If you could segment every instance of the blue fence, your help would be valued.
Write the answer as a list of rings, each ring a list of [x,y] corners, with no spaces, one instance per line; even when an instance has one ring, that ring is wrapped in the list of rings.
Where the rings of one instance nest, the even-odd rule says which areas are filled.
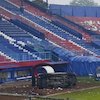
[[[86,17],[100,17],[100,13],[99,9],[100,11],[100,7],[96,7],[82,6],[78,6],[64,5],[57,5],[53,4],[49,6],[50,10],[53,14],[56,14],[64,16],[79,16],[83,17],[81,16]]]

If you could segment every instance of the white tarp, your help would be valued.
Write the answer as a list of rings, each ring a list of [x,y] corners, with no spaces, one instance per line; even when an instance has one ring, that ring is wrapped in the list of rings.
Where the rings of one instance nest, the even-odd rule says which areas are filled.
[[[41,67],[45,69],[47,73],[55,73],[54,69],[50,66],[42,66],[44,67]]]

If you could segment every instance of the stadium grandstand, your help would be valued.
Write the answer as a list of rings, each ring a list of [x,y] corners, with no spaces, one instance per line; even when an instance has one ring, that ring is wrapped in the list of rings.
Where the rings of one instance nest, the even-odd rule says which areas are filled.
[[[50,5],[49,8],[47,3],[41,1],[41,0],[37,1],[21,0],[0,0],[0,62],[0,69],[1,77],[0,81],[2,82],[16,79],[20,79],[20,77],[31,76],[34,71],[34,68],[39,65],[46,64],[48,64],[48,62],[66,62],[66,65],[62,66],[54,67],[55,71],[72,72],[76,74],[76,75],[85,76],[91,74],[95,75],[96,69],[100,64],[100,25],[100,17],[99,19],[100,14],[98,11],[99,7],[92,7],[88,8],[70,6]],[[93,9],[91,13],[88,12],[92,9]],[[4,80],[1,79],[3,78]]]

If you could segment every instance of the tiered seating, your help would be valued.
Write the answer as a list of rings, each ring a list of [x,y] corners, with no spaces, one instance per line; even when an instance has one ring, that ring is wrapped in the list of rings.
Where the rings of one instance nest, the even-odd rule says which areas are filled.
[[[70,41],[70,40],[74,43],[72,44],[76,43],[81,46],[89,50],[92,50],[94,51],[91,52],[93,52],[99,54],[100,53],[97,49],[96,51],[94,47],[94,50],[92,48],[92,46],[88,44],[84,43],[86,42],[82,40],[79,40],[77,39],[67,32],[64,31],[58,27],[57,27],[53,24],[50,22],[43,21],[43,20],[35,17],[34,19],[34,17],[32,18],[31,14],[30,17],[27,17],[30,19],[34,22],[40,25],[45,28],[51,32],[52,32],[56,35],[61,37],[62,38]]]
[[[25,35],[25,34],[19,34],[19,35],[18,34],[17,35],[13,33],[13,34],[11,34],[9,33],[9,36],[13,37],[14,38],[16,37],[16,40],[20,40],[25,42],[28,42],[28,44],[34,46],[33,48],[36,49],[37,51],[42,52],[42,55],[43,55],[43,52],[45,52],[44,49],[45,48],[45,50],[47,50],[48,51],[48,49],[52,48],[51,46],[47,45],[48,46],[48,48],[45,47],[45,44],[47,41],[44,43],[44,40],[42,40],[41,44],[42,43],[42,45],[40,44],[41,39],[40,38],[44,39],[44,35],[42,35],[43,33],[40,32],[38,31],[37,30],[39,30],[39,28],[37,28],[37,26],[35,27],[37,30],[35,30],[34,28],[31,28],[31,27],[27,26],[31,24],[33,26],[35,25],[33,23],[30,23],[30,21],[26,20],[26,18],[25,19],[20,17],[20,16],[17,16],[15,17],[13,14],[15,13],[9,13],[8,11],[5,10],[5,9],[2,9],[2,12],[3,14],[1,16],[7,19],[10,20],[10,18],[14,18],[15,19],[15,18],[19,18],[19,20],[21,20],[21,21],[19,21],[18,27],[20,27],[20,25],[21,23],[24,24],[24,25],[21,26],[21,28],[25,28],[24,30],[26,30],[26,28],[28,29],[29,32],[32,32],[32,34],[30,33],[28,35]],[[24,24],[25,23],[27,22],[28,25]],[[47,54],[48,55],[48,53],[46,52],[45,56]],[[22,27],[23,26],[25,25],[26,27]],[[23,21],[24,23],[20,22]],[[4,16],[3,14],[5,14]],[[13,17],[11,17],[12,15]],[[34,37],[33,35],[35,35]],[[36,38],[35,36],[37,36]],[[39,37],[38,39],[37,37]],[[9,16],[9,15],[11,15]],[[25,33],[27,33],[25,32]],[[34,34],[32,35],[32,34]],[[33,38],[35,38],[33,39]],[[13,20],[14,21],[14,20]],[[37,31],[37,32],[36,31]],[[39,33],[38,32],[39,32]],[[41,35],[40,34],[41,34]],[[35,43],[34,43],[35,42]],[[48,43],[47,43],[48,44]],[[38,46],[37,46],[38,45]]]
[[[23,2],[23,4],[25,7],[24,8],[31,12],[32,13],[33,13],[39,16],[43,16],[48,19],[59,19],[60,22],[63,23],[64,23],[64,21],[60,19],[56,17],[56,18],[53,16],[47,15],[44,11],[43,13],[41,9],[41,11],[35,7],[32,6],[25,2]],[[72,27],[71,25],[66,23],[65,25],[66,25],[70,28],[76,30],[73,32],[77,31],[75,32],[79,33],[83,35],[83,39],[84,39],[88,42],[92,41],[91,40],[91,37],[87,34],[85,34],[82,30],[78,30],[76,27]],[[10,1],[17,5],[21,6],[21,4],[20,0],[8,0]],[[30,2],[30,4],[31,4],[31,3]]]
[[[72,42],[75,46],[75,43],[78,47],[78,44],[80,48],[81,47],[85,49],[86,50],[87,48],[88,51],[92,51],[91,54],[92,52],[98,54],[100,53],[99,50],[95,49],[96,48],[92,49],[92,46],[88,44],[84,43],[86,42],[82,40],[81,41],[77,39],[74,37],[72,36],[74,35],[69,34],[69,33],[64,31],[58,27],[57,27],[53,24],[47,20],[45,20],[45,18],[34,15],[31,14],[25,11],[22,16],[27,18],[28,19],[29,19],[35,23],[41,26],[45,29],[48,30],[54,34],[58,37],[65,39],[69,41],[73,41]],[[17,13],[13,11],[13,10],[11,11],[15,13]],[[10,4],[10,6],[14,6],[12,5]],[[16,9],[18,12],[17,8]]]
[[[78,32],[74,30],[69,27],[64,25],[58,21],[52,21],[52,23],[66,31],[67,31],[76,37],[82,39],[82,34],[81,34]]]
[[[11,41],[6,39],[5,37],[1,36],[0,37],[0,41],[1,39],[0,44],[0,51],[12,58],[18,61],[21,60],[31,60],[35,58],[31,55],[30,55],[26,52],[24,52],[22,48],[18,47],[18,45],[17,45]]]
[[[78,24],[82,25],[84,27],[88,30],[90,30],[96,32],[98,34],[100,34],[100,18],[86,17],[67,17],[69,16],[65,17],[73,21]]]
[[[58,44],[59,43],[60,46],[61,44],[62,43],[63,48],[64,46],[65,48],[64,44],[65,46],[64,42],[61,42],[59,40]],[[79,49],[81,47],[74,46],[76,48],[73,50],[77,51],[76,47],[77,48]],[[72,43],[68,43],[72,46],[69,47],[73,47],[73,45]],[[81,48],[78,52],[82,52]],[[69,48],[70,49],[68,46],[69,45],[65,45],[67,46],[66,48]],[[66,43],[68,42],[67,40]],[[24,14],[25,14],[25,13],[24,12]],[[29,16],[28,15],[28,17],[29,17]],[[56,43],[57,43],[57,42],[56,41]]]
[[[62,17],[60,18],[66,21],[64,22],[66,22],[80,30],[86,34],[90,36],[94,35],[98,35],[99,34],[90,30],[88,30],[81,25],[77,24],[75,21],[74,22],[72,18],[74,17],[68,18],[70,17]]]
[[[4,20],[5,21],[0,20],[0,31],[4,32],[6,35],[12,37],[17,40],[16,45],[14,42],[13,44],[18,47],[18,45],[21,50],[22,48],[22,50],[21,54],[22,52],[24,56],[24,52],[27,52],[28,53],[27,58],[29,54],[30,57],[30,55],[35,57],[32,57],[33,60],[33,58],[37,59],[36,58],[38,59],[40,57],[36,57],[34,54],[35,52],[37,56],[38,55],[40,54],[38,52],[34,50],[34,46],[31,45],[31,46],[32,47],[28,46],[28,44],[29,46],[28,41],[33,42],[37,40],[35,39],[33,39],[32,36],[29,35],[29,34],[22,30],[17,27],[16,27],[10,23]],[[7,44],[10,46],[8,47],[12,47],[9,49],[16,50],[17,48],[14,49],[14,47],[10,45],[9,44],[7,41],[5,45]],[[15,54],[18,55],[16,53],[17,51],[13,54]],[[4,51],[6,52],[8,51],[5,51],[5,48]],[[19,53],[21,52],[19,51],[18,51]],[[10,56],[14,57],[11,55],[10,55]],[[21,42],[22,41],[24,42]],[[2,43],[1,44],[2,46]],[[43,53],[42,54],[43,56]],[[41,54],[40,55],[41,57]]]
[[[37,37],[41,39],[45,39],[45,38],[44,34],[35,29],[30,27],[26,24],[18,20],[11,20],[11,22],[23,29],[27,31]]]
[[[56,17],[56,18],[52,16],[50,16],[44,12],[42,12],[42,10],[40,11],[39,9],[36,8],[36,7],[34,7],[25,2],[23,2],[23,5],[25,9],[26,9],[31,12],[30,12],[35,14],[39,16],[44,16],[45,18],[47,18],[47,19],[59,19],[59,20],[61,23],[64,23],[64,21]],[[70,26],[71,25],[66,23],[65,25],[67,25],[69,28],[76,30],[74,31],[75,33],[77,32],[77,33],[79,33],[83,35],[83,39],[84,39],[88,42],[91,40],[90,36],[88,34],[86,34],[84,32],[79,30],[75,27]],[[20,0],[8,0],[14,3],[14,4],[21,6],[21,3]],[[75,32],[75,31],[77,31]],[[30,3],[31,4],[31,3]]]
[[[64,26],[64,27],[68,27],[70,30],[68,31],[74,30],[72,31],[74,35],[78,36],[75,34],[74,33],[78,33],[79,34],[78,38],[81,34],[83,40],[85,40],[87,42],[91,42],[91,36],[85,31],[81,29],[75,25],[74,26],[71,22],[70,24],[70,21],[67,20],[63,17],[58,16],[59,20],[56,20]]]
[[[90,43],[94,47],[99,49],[100,48],[98,44],[100,43],[97,41],[97,39],[94,39],[95,35],[96,37],[99,37],[99,31],[98,30],[95,30],[95,29],[99,29],[99,27],[97,27],[100,24],[99,21],[100,19],[99,18],[94,18],[94,17],[68,17],[68,16],[66,17],[67,19],[66,20],[70,20],[73,21],[73,24],[81,28],[79,28],[83,30],[90,34],[91,37],[91,42]],[[96,23],[98,23],[98,25]],[[76,23],[78,23],[76,24]],[[81,24],[79,25],[79,24]],[[94,29],[93,28],[94,27]],[[85,28],[87,28],[85,29]],[[91,28],[92,28],[92,29]],[[92,29],[93,29],[93,30]],[[92,30],[92,31],[91,31]],[[100,41],[100,40],[99,40]]]
[[[98,54],[99,52],[97,49],[96,51],[94,47],[94,51],[93,49],[91,50],[92,47],[90,45],[86,46],[88,45],[84,42],[86,41],[81,40],[83,41],[81,41],[77,39],[67,32],[65,32],[61,29],[60,28],[55,26],[55,25],[51,23],[47,20],[46,20],[42,17],[41,17],[34,15],[31,14],[25,11],[22,16],[23,16],[29,19],[35,23],[41,26],[47,30],[48,30],[59,37],[60,37],[69,41],[72,41],[74,45],[76,42],[77,47],[78,45],[84,48],[85,49],[90,50],[95,53]],[[12,5],[10,4],[10,6],[14,6]],[[15,13],[17,12],[11,11]],[[16,9],[18,9],[17,7]]]
[[[25,37],[30,38],[32,36],[28,36],[30,35],[25,32],[21,30],[17,27],[16,27],[10,23],[4,20],[3,22],[1,19],[0,24],[0,31],[1,31],[5,33],[7,34],[5,35],[8,35],[14,38],[17,37],[15,38],[20,37]]]
[[[43,42],[43,41],[41,41],[41,46],[45,47],[45,50],[49,50],[49,49],[53,51],[54,50],[55,51],[55,49],[52,48],[56,48],[55,46],[52,46],[51,44],[46,41]],[[32,46],[33,44],[31,43],[31,40],[27,42],[29,42],[28,45],[26,45],[23,48],[29,50],[29,51],[33,51],[33,46]],[[49,53],[46,52],[46,55],[45,56],[50,57],[50,55],[48,55]],[[20,41],[17,42],[19,45],[21,45],[21,42]],[[22,39],[24,39],[24,38],[18,37],[18,40],[20,40],[20,38]],[[42,55],[39,54],[42,58],[44,55],[43,55],[43,52]],[[35,43],[34,45],[36,45]],[[60,47],[59,49],[61,49]],[[56,38],[54,39],[55,40]],[[38,45],[39,46],[39,44]],[[27,39],[26,39],[27,40]],[[60,41],[61,42],[61,41]],[[63,44],[64,45],[64,44]],[[66,46],[65,46],[66,47]],[[57,53],[57,52],[56,52]],[[15,54],[15,53],[14,53]],[[37,54],[38,55],[38,54]],[[70,55],[70,54],[69,54]],[[55,56],[54,56],[55,57]],[[57,56],[56,56],[57,57]],[[58,59],[58,58],[57,59]]]
[[[67,49],[74,50],[75,49],[76,51],[78,51],[78,52],[82,52],[80,48],[72,44],[72,43],[69,42],[67,40],[66,41],[56,37],[58,37],[52,34],[48,34],[49,33],[45,34],[45,35],[49,40],[52,40],[52,42],[56,43],[57,44]],[[25,25],[26,26],[26,24],[25,24],[19,21],[19,20],[12,20],[16,24],[19,25],[20,27]],[[33,28],[32,27],[28,28],[31,29],[29,30],[30,31],[30,30],[33,30]],[[26,27],[23,27],[23,29],[28,29]],[[27,27],[30,27],[27,25]],[[17,23],[16,22],[17,21]],[[20,25],[19,24],[20,24]],[[28,30],[27,30],[28,31]],[[45,32],[44,33],[45,33]]]
[[[57,38],[57,37],[52,34],[51,35],[51,36],[47,34],[48,35],[44,34],[48,37],[48,39],[53,41],[55,43],[61,46],[65,46],[63,47],[68,49],[69,46],[69,49],[75,48],[76,47],[76,51],[78,49],[79,50],[81,50],[74,45],[71,45],[73,44],[68,42],[67,44],[67,40],[63,42],[61,42],[62,40]],[[24,30],[25,28],[25,30],[30,32],[31,33],[33,29],[33,31],[35,30],[31,27],[30,27],[27,25],[17,20],[12,20],[15,24],[21,26],[19,27],[23,27]],[[29,31],[29,29],[30,29],[30,30]],[[38,32],[38,31],[37,30],[37,32]],[[54,39],[53,40],[53,38],[54,38]],[[56,40],[56,41],[55,42],[55,40]],[[67,48],[67,46],[68,46],[68,47]],[[74,47],[73,48],[73,46],[74,46]]]

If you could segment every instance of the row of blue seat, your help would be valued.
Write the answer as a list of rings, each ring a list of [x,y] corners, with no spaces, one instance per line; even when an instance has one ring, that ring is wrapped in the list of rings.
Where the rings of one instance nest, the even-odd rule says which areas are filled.
[[[29,32],[35,36],[41,39],[45,39],[45,38],[44,34],[33,28],[28,26],[28,25],[16,19],[17,20],[13,20],[12,18],[11,22],[23,29]]]
[[[69,27],[64,25],[61,23],[57,21],[52,21],[52,23],[66,31],[75,36],[78,38],[82,39],[82,34],[78,32],[73,29],[69,28]]]
[[[13,46],[13,44],[9,43],[9,41],[3,37],[1,35],[0,37],[0,41],[1,39],[0,44],[0,51],[1,51],[5,54],[14,59],[18,61],[19,60],[28,60],[29,57],[32,61],[33,57],[32,56],[27,54],[28,53],[23,52],[22,50],[17,47]]]

